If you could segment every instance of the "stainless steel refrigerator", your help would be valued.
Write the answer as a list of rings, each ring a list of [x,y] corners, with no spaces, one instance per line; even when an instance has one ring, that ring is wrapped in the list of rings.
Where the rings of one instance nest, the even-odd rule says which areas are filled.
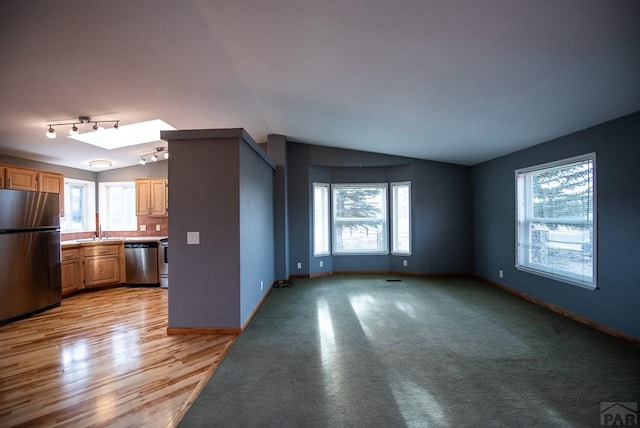
[[[61,300],[61,283],[59,195],[52,193],[0,189],[0,325],[44,309],[59,305]]]

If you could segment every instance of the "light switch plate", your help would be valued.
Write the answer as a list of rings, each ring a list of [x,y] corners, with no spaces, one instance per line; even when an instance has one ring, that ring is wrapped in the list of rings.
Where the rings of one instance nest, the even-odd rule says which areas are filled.
[[[199,245],[200,243],[199,232],[187,232],[187,244],[190,245]]]

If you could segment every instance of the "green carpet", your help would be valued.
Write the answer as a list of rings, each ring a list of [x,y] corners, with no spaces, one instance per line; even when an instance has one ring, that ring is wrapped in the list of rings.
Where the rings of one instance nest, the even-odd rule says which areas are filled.
[[[600,402],[640,402],[640,352],[639,348],[471,279],[430,279],[406,277],[349,275],[295,281],[295,287],[274,289],[183,419],[179,426],[234,427],[499,427],[585,427],[600,427]]]

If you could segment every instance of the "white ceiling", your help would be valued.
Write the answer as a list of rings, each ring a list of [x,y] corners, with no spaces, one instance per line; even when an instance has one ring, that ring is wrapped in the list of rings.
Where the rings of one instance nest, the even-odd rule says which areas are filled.
[[[272,132],[302,142],[471,165],[640,110],[640,2],[636,0],[240,0],[109,0],[2,0],[0,6],[0,153],[89,170],[89,159],[111,159],[115,168],[136,164],[139,156],[160,145],[156,142],[125,149],[105,150],[69,139],[61,127],[55,140],[44,138],[47,123],[74,121],[81,114],[97,119],[120,119],[121,124],[160,118],[179,129],[243,127],[260,143]]]

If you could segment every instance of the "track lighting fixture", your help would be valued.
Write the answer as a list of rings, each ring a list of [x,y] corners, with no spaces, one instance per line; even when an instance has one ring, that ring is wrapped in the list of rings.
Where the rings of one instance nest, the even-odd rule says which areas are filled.
[[[166,149],[168,148],[162,147],[157,147],[155,151],[141,156],[139,162],[139,164],[144,165],[149,161],[155,162],[159,160],[159,157],[161,154],[164,159],[168,159],[169,157],[169,153]]]
[[[88,116],[79,116],[77,122],[73,122],[50,124],[47,125],[48,129],[45,135],[49,138],[52,139],[56,138],[56,134],[54,126],[66,126],[71,125],[71,129],[69,131],[69,136],[74,136],[78,135],[79,131],[77,125],[80,125],[89,123],[93,123],[93,130],[98,131],[105,129],[99,124],[108,123],[113,123],[113,128],[118,129],[119,127],[119,120],[104,120],[94,121]]]

